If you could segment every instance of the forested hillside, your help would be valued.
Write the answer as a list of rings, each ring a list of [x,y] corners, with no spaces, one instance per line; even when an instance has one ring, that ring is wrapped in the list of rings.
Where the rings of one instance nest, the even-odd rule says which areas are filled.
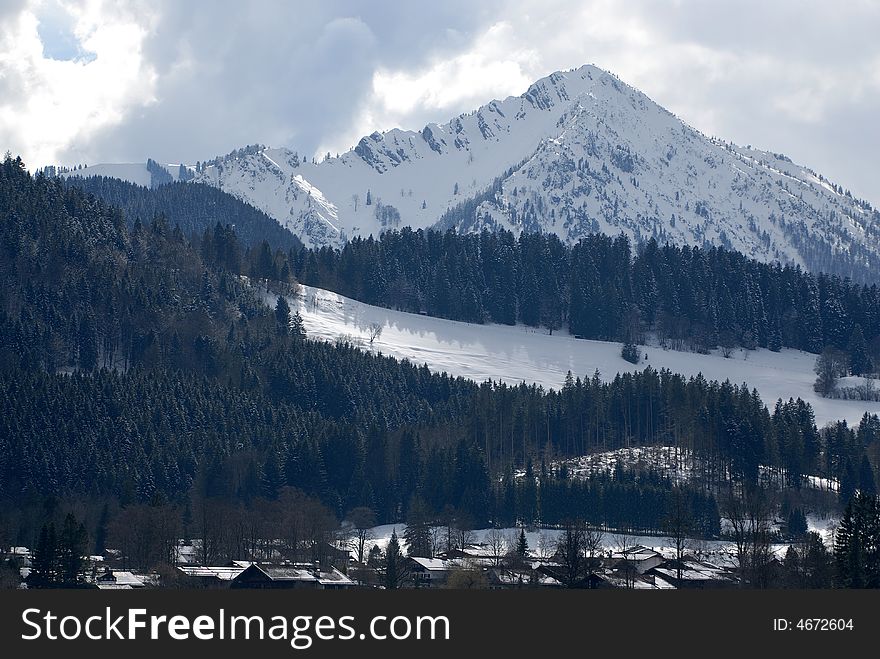
[[[358,505],[371,507],[380,523],[453,514],[471,524],[558,523],[574,515],[614,527],[661,532],[674,493],[684,491],[701,534],[718,533],[717,497],[757,485],[762,470],[772,469],[793,492],[803,485],[803,473],[839,478],[842,494],[874,489],[874,475],[865,453],[880,442],[880,420],[866,416],[859,428],[816,428],[809,406],[797,401],[777,405],[772,414],[750,389],[650,370],[621,375],[608,384],[581,373],[556,393],[525,385],[476,384],[351,347],[308,341],[283,298],[273,311],[259,301],[251,285],[292,288],[286,254],[264,245],[241,253],[231,226],[205,232],[195,244],[164,220],[135,223],[129,231],[123,212],[53,179],[29,176],[20,160],[6,159],[0,167],[0,326],[0,497],[3,501],[0,533],[32,542],[42,522],[73,506],[95,536],[109,523],[145,506],[193,525],[206,523],[207,510],[255,510],[295,491],[319,503],[326,519],[340,519]],[[700,480],[681,485],[657,474],[635,474],[622,470],[576,482],[554,462],[557,458],[644,444],[670,444],[700,468]],[[350,285],[369,270],[335,268],[340,284]],[[435,238],[475,248],[478,242],[449,235]],[[356,243],[347,259],[363,253],[364,243]]]
[[[383,233],[381,238],[354,239],[341,249],[324,248],[293,254],[295,274],[302,283],[331,290],[366,303],[469,322],[520,323],[552,329],[565,328],[584,338],[636,342],[650,331],[672,346],[703,350],[719,346],[766,347],[774,350],[789,347],[817,353],[828,345],[847,351],[854,340],[870,347],[875,361],[880,361],[880,289],[821,274],[816,275],[797,268],[763,263],[721,248],[662,246],[651,240],[634,251],[626,236],[590,235],[569,248],[554,235],[482,231],[479,235],[405,229]]]
[[[286,250],[303,246],[301,241],[274,219],[250,205],[216,188],[204,184],[168,181],[153,188],[148,188],[115,178],[100,176],[71,176],[64,179],[67,185],[79,187],[86,192],[93,194],[108,204],[122,209],[131,227],[139,219],[145,223],[162,214],[171,226],[177,225],[186,236],[200,235],[207,229],[213,229],[218,223],[223,226],[234,225],[237,236],[245,247],[255,246],[265,240],[275,247]]]

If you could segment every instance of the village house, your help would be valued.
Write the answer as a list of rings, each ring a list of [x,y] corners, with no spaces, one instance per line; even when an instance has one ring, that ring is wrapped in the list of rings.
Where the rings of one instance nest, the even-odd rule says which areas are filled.
[[[444,586],[448,580],[449,572],[456,567],[459,567],[459,563],[453,560],[437,558],[409,557],[408,561],[414,584],[417,588],[434,588]]]
[[[624,551],[613,552],[611,556],[611,567],[617,569],[623,568],[623,564],[629,565],[638,574],[644,574],[653,568],[657,567],[663,563],[665,559],[660,553],[650,548],[641,545],[637,545]]]
[[[186,565],[178,566],[177,570],[182,577],[182,583],[188,587],[199,588],[228,588],[233,580],[252,564],[250,561],[232,561],[222,566],[210,566]]]
[[[279,589],[342,589],[356,587],[356,583],[334,568],[330,567],[321,569],[312,564],[264,565],[254,563],[242,571],[230,581],[230,588]]]
[[[108,568],[102,573],[95,576],[95,585],[102,590],[124,590],[146,588],[145,578],[137,576],[130,571],[112,570]]]
[[[728,588],[737,586],[739,580],[730,570],[706,561],[700,561],[692,557],[685,557],[681,563],[681,569],[679,578],[679,563],[674,560],[664,562],[662,565],[652,568],[648,573],[658,577],[678,588]]]

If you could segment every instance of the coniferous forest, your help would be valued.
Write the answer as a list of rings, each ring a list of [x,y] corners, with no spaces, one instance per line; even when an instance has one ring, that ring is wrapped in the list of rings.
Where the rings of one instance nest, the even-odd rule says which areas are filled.
[[[829,346],[848,351],[854,336],[861,335],[876,359],[880,359],[880,289],[875,285],[859,285],[838,277],[807,272],[798,267],[765,264],[724,248],[679,247],[650,240],[634,249],[627,238],[593,234],[569,248],[556,235],[483,231],[478,234],[401,229],[383,233],[380,238],[354,238],[340,250],[325,248],[292,254],[295,275],[304,284],[325,288],[367,303],[456,320],[562,328],[587,339],[636,341],[650,331],[670,345],[698,350],[735,346],[777,349],[789,347],[816,353]]]
[[[274,309],[264,306],[257,288],[295,294],[298,281],[336,290],[366,302],[472,321],[569,327],[574,334],[609,340],[649,331],[705,349],[722,342],[820,350],[825,345],[844,347],[859,327],[866,338],[880,335],[878,290],[792,268],[760,264],[732,252],[658,246],[650,242],[634,254],[625,239],[594,236],[568,249],[551,236],[389,232],[379,240],[354,240],[342,250],[303,250],[257,234],[241,241],[226,215],[205,220],[205,201],[194,185],[191,202],[183,203],[171,184],[156,191],[125,191],[118,207],[80,189],[80,185],[28,174],[20,160],[7,157],[0,167],[0,544],[48,542],[48,523],[62,528],[68,512],[78,519],[97,551],[109,536],[124,545],[134,519],[161,533],[207,538],[217,519],[273,518],[296,511],[298,528],[331,528],[356,508],[374,510],[377,522],[435,520],[454,515],[463,526],[561,525],[577,517],[599,527],[658,533],[667,531],[672,508],[684,501],[696,535],[715,538],[729,499],[767,484],[768,479],[797,505],[805,473],[839,481],[840,505],[874,493],[880,418],[866,415],[855,429],[842,423],[819,429],[804,401],[763,401],[748,387],[648,369],[602,382],[596,374],[572,374],[559,392],[530,385],[478,384],[339,344],[310,341],[282,296]],[[616,469],[576,479],[560,460],[629,446],[672,445],[697,476],[683,485],[656,471]],[[849,506],[851,528],[839,555],[854,549],[872,512],[859,500]],[[227,536],[216,544],[211,561],[234,557],[239,545]],[[131,555],[132,564],[146,564],[157,557]]]
[[[206,229],[213,229],[218,222],[223,226],[234,225],[237,238],[245,245],[250,246],[265,240],[277,248],[286,250],[302,248],[302,243],[299,239],[263,212],[215,188],[198,183],[176,182],[167,182],[150,189],[118,179],[92,176],[86,177],[72,176],[66,179],[68,185],[75,186],[122,210],[131,228],[137,220],[149,221],[162,214],[171,226],[178,226],[182,232],[188,236],[194,233],[201,234]]]

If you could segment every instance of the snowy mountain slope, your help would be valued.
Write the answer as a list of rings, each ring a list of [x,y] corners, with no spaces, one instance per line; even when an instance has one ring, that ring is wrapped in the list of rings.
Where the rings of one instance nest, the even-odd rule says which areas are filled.
[[[813,172],[782,156],[711,139],[691,128],[637,90],[598,68],[586,66],[537,81],[523,95],[492,102],[441,125],[429,124],[418,132],[397,129],[364,137],[351,151],[315,164],[286,149],[246,148],[211,162],[197,177],[259,207],[312,245],[339,244],[351,236],[374,234],[396,226],[429,227],[438,224],[466,230],[499,227],[551,231],[572,242],[590,231],[623,232],[635,239],[653,237],[681,244],[729,246],[761,260],[777,260],[869,278],[871,267],[880,267],[880,214]]]
[[[612,379],[618,372],[633,371],[650,366],[690,376],[700,373],[709,380],[730,380],[757,389],[766,405],[772,408],[776,400],[799,397],[812,404],[818,425],[841,419],[856,425],[865,412],[880,414],[880,403],[820,398],[813,390],[815,355],[786,348],[777,354],[768,350],[736,351],[727,359],[716,353],[705,355],[667,350],[651,346],[644,349],[647,359],[638,365],[629,364],[620,357],[621,343],[575,339],[564,332],[555,332],[552,336],[525,326],[478,325],[395,311],[364,304],[325,290],[304,286],[302,296],[288,299],[292,309],[300,311],[309,337],[333,342],[342,339],[418,364],[425,363],[433,370],[482,382],[490,379],[515,384],[525,381],[556,389],[561,387],[569,370],[576,376],[590,377],[597,368],[602,379]],[[381,335],[369,344],[369,329],[375,323],[382,327]],[[266,293],[264,300],[273,307],[278,296]]]
[[[90,176],[116,178],[145,187],[150,187],[152,175],[144,163],[103,163],[84,167],[81,169],[63,173],[59,175],[64,178],[75,176],[81,176],[86,177]]]
[[[177,181],[180,177],[180,164],[156,164],[156,170],[160,175],[161,181],[154,180],[155,176],[146,163],[101,163],[58,174],[63,178],[74,177],[101,177],[116,178],[145,187],[153,187],[162,182]],[[185,171],[192,173],[190,168],[184,165]]]

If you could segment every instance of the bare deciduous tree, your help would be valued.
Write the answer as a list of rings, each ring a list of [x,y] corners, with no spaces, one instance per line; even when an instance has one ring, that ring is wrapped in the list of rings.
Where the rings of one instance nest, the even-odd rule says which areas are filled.
[[[675,550],[677,569],[677,580],[681,581],[683,568],[682,564],[693,524],[684,492],[679,488],[674,488],[672,495],[670,509],[665,521],[666,528],[670,535],[670,542]]]
[[[372,322],[368,328],[369,344],[372,346],[375,340],[381,336],[383,328],[381,324],[377,322]]]
[[[728,496],[724,506],[724,513],[728,520],[736,548],[741,582],[741,586],[749,585],[756,588],[764,588],[769,586],[769,570],[771,555],[770,547],[771,531],[771,506],[766,492],[760,488],[754,488],[746,491],[741,497],[732,491]]]
[[[485,541],[493,560],[493,564],[496,568],[500,565],[508,547],[507,539],[504,534],[500,529],[493,528],[488,531],[485,536]]]
[[[473,530],[473,523],[467,514],[461,513],[457,515],[455,525],[455,543],[457,548],[463,551],[471,544],[476,543],[476,536]]]
[[[600,530],[587,527],[584,534],[584,543],[587,560],[587,567],[590,578],[601,564],[601,557],[604,535]],[[590,579],[590,584],[592,588],[593,580]]]
[[[634,567],[630,559],[630,555],[636,543],[632,537],[625,531],[618,532],[616,546],[618,553],[623,557],[616,568],[624,576],[624,584],[626,588],[632,588],[634,584]]]
[[[556,556],[562,568],[564,581],[567,587],[572,588],[579,586],[588,573],[588,569],[586,541],[586,525],[581,521],[575,521],[566,524],[556,543]]]
[[[358,506],[348,513],[347,520],[351,524],[352,533],[351,546],[355,550],[358,562],[363,564],[364,558],[365,546],[368,540],[373,538],[372,528],[376,523],[376,516],[373,510],[365,506]]]
[[[814,369],[817,376],[814,386],[814,390],[822,396],[827,397],[831,395],[837,384],[838,379],[847,374],[847,367],[848,359],[846,354],[835,348],[827,346],[817,358]]]
[[[537,552],[540,559],[546,560],[553,556],[556,551],[557,547],[556,541],[545,533],[540,533],[538,537]]]

